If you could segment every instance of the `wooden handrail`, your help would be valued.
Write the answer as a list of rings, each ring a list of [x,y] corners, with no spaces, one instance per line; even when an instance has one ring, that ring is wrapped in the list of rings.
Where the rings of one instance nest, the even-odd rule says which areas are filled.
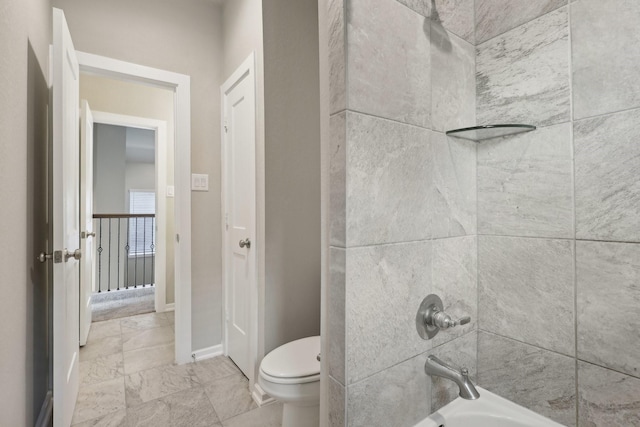
[[[93,214],[93,218],[95,219],[108,218],[154,218],[156,214]]]

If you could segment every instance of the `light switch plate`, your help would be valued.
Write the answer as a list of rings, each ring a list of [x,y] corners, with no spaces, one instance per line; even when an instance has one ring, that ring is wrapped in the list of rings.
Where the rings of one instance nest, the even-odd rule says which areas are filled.
[[[192,174],[192,191],[208,191],[208,174]]]
[[[168,185],[166,188],[166,196],[169,197],[174,197],[175,195],[175,187],[172,185]]]

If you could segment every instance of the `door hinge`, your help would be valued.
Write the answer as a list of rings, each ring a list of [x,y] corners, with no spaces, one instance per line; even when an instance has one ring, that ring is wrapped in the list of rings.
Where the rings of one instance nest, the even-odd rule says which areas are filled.
[[[225,213],[225,228],[228,232],[229,227],[228,220],[228,213]]]
[[[54,251],[54,253],[53,257],[54,263],[62,263],[63,261],[63,251],[61,250],[56,250],[58,251]]]
[[[228,122],[226,118],[225,117],[224,124],[224,129],[225,133],[228,133]]]

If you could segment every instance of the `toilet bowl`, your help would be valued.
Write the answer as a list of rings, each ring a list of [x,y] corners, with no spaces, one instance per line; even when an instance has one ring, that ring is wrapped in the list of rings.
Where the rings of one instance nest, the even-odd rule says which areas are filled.
[[[265,356],[260,365],[259,383],[263,390],[275,399],[283,403],[283,418],[282,427],[319,427],[320,373],[320,364],[318,357],[320,350],[320,336],[312,336],[287,343],[275,349]]]

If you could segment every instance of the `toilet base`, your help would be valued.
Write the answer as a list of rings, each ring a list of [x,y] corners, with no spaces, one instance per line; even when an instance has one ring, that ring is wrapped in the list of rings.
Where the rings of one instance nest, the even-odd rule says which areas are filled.
[[[283,406],[283,412],[282,427],[319,427],[319,421],[320,409],[319,404],[317,405],[302,406],[285,403]]]

